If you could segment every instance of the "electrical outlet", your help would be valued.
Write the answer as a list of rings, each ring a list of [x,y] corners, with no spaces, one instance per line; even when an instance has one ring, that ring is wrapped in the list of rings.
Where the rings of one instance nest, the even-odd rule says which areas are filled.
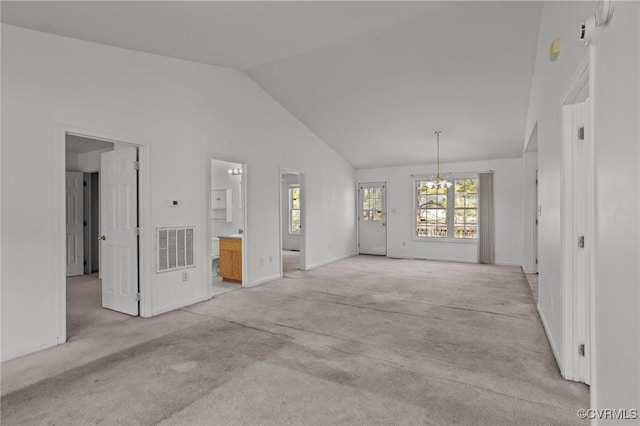
[[[269,263],[273,263],[273,256],[269,256],[268,261],[269,259]]]
[[[184,281],[188,281],[189,279],[189,272],[187,271],[183,271],[182,274],[182,279],[183,283]]]

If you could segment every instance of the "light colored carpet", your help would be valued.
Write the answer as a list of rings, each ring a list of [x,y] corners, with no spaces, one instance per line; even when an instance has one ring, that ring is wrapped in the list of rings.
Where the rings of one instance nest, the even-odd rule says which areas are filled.
[[[96,274],[72,277],[67,277],[67,292],[66,296],[67,304],[67,335],[68,339],[73,339],[78,334],[89,328],[97,326],[129,319],[131,317],[125,314],[102,308],[102,303],[101,282]]]
[[[246,424],[282,425],[377,424],[453,424],[484,425],[585,424],[576,417],[576,409],[588,407],[588,387],[561,379],[537,315],[523,273],[517,268],[358,256],[267,284],[222,294],[212,300],[151,319],[135,319],[105,326],[101,332],[52,349],[2,364],[2,425],[45,424],[233,425]]]
[[[216,276],[212,278],[212,296],[217,296],[226,292],[241,289],[241,284],[224,281],[223,282],[222,277]]]
[[[283,270],[283,274],[289,276],[293,276],[295,275],[290,273],[298,272],[300,269],[300,251],[295,251],[283,250],[282,253]]]
[[[534,299],[537,304],[538,301],[538,278],[539,278],[538,274],[526,274],[526,277],[530,288]]]

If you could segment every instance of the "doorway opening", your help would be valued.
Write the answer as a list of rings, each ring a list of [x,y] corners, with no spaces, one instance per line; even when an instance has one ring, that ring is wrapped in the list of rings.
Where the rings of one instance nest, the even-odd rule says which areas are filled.
[[[563,319],[564,337],[563,376],[568,379],[590,384],[591,378],[592,343],[591,314],[591,297],[593,289],[594,239],[594,172],[593,141],[590,122],[591,110],[589,63],[587,62],[580,68],[568,90],[562,106],[562,125],[563,129],[562,148],[562,201],[563,268],[564,272],[563,285],[564,315]]]
[[[281,268],[280,275],[284,277],[291,277],[295,276],[297,272],[305,270],[306,261],[305,254],[305,233],[306,227],[305,223],[304,204],[305,193],[304,182],[304,174],[298,170],[281,169],[280,174],[280,237]]]
[[[210,190],[209,223],[210,258],[211,265],[210,272],[210,296],[214,296],[246,285],[246,243],[247,239],[246,226],[246,184],[247,168],[246,164],[216,159],[210,159]]]
[[[131,144],[64,130],[63,134],[64,160],[64,193],[61,205],[64,229],[65,276],[60,289],[61,299],[60,343],[89,329],[109,323],[140,315],[140,255],[139,176],[138,146]]]

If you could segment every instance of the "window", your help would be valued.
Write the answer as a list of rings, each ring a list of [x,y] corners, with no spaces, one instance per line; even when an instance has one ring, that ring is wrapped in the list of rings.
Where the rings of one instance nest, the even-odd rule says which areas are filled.
[[[477,238],[477,221],[478,179],[456,179],[453,186],[455,194],[454,205],[454,238]]]
[[[435,238],[477,239],[477,196],[478,178],[460,178],[454,180],[454,184],[449,188],[428,188],[425,180],[417,180],[415,188],[416,192],[416,237]]]
[[[293,234],[298,234],[300,231],[301,222],[300,219],[300,189],[299,185],[290,185],[289,188],[289,232]]]
[[[361,190],[363,191],[362,196],[362,219],[366,221],[379,221],[383,220],[383,187],[363,187]]]

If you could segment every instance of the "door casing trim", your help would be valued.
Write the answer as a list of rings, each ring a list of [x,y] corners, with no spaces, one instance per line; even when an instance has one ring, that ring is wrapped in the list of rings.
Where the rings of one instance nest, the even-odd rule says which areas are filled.
[[[53,212],[56,224],[55,232],[57,249],[54,254],[54,271],[56,318],[57,344],[64,344],[67,340],[66,325],[66,295],[65,236],[66,232],[65,209],[66,135],[74,135],[124,145],[134,146],[138,148],[139,173],[138,182],[138,209],[140,232],[139,246],[138,283],[140,295],[140,305],[139,316],[144,317],[152,317],[152,288],[151,284],[153,231],[151,226],[150,155],[150,146],[148,142],[143,140],[86,129],[76,126],[58,123],[55,127],[55,185],[57,189]]]
[[[282,254],[283,250],[283,223],[284,217],[283,204],[285,195],[282,189],[282,176],[285,174],[296,174],[299,176],[300,198],[300,221],[302,225],[302,229],[299,235],[300,239],[299,243],[300,249],[300,270],[305,271],[310,270],[306,256],[307,251],[306,240],[307,242],[306,233],[307,227],[305,210],[306,204],[306,198],[305,194],[306,188],[306,176],[304,171],[290,168],[280,167],[278,177],[279,209],[279,253],[278,257],[280,266],[280,271],[279,276],[283,278],[284,274]]]

